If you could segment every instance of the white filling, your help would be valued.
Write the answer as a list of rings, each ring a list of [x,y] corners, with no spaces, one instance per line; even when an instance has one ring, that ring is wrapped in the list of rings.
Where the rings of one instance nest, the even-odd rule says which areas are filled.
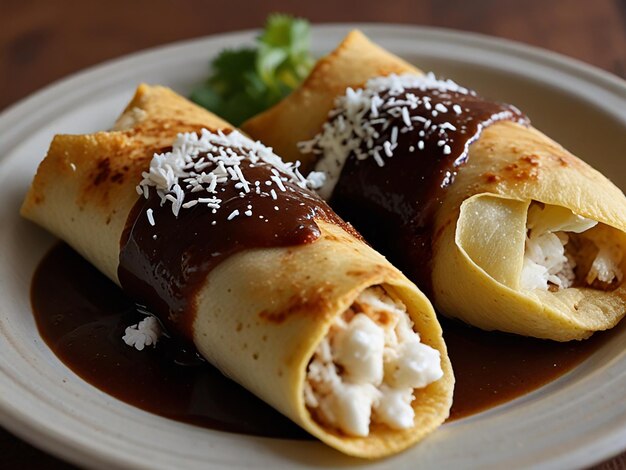
[[[622,253],[617,245],[600,247],[597,255],[593,262],[585,280],[589,284],[593,283],[596,279],[605,283],[611,283],[616,278],[620,283],[623,278],[623,274],[619,267],[622,257]]]
[[[320,422],[354,436],[368,436],[371,423],[385,424],[393,429],[405,429],[413,426],[414,412],[412,405],[414,389],[425,387],[443,376],[439,351],[422,343],[403,305],[392,300],[381,287],[370,287],[360,294],[350,309],[337,319],[317,349],[308,367],[304,390],[305,403]]]
[[[523,289],[533,289],[548,290],[551,285],[561,289],[571,287],[576,279],[575,269],[577,265],[573,255],[568,252],[567,247],[570,237],[568,233],[581,234],[584,238],[586,232],[596,226],[597,222],[575,214],[568,209],[559,206],[532,204],[528,211],[527,230],[528,234],[526,240],[523,266],[521,274],[520,284]],[[604,237],[589,237],[597,249],[597,253],[584,280],[589,285],[598,280],[605,283],[622,280],[622,273],[619,267],[623,254],[619,246]]]

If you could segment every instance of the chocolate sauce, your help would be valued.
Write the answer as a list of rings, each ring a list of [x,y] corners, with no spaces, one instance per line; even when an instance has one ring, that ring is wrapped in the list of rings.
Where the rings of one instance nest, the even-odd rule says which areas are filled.
[[[140,198],[130,213],[125,232],[122,237],[118,275],[124,291],[156,314],[169,330],[190,341],[192,337],[191,326],[195,317],[194,300],[197,292],[204,282],[209,272],[225,259],[241,251],[252,248],[290,246],[312,243],[321,235],[314,218],[330,221],[352,231],[317,195],[289,180],[283,181],[284,191],[274,185],[275,198],[263,184],[279,174],[273,166],[260,161],[255,164],[243,159],[239,167],[247,180],[263,182],[257,193],[254,185],[247,193],[232,179],[218,187],[216,196],[222,200],[220,208],[216,210],[201,202],[190,208],[183,208],[176,217],[168,200],[164,205],[155,190],[151,190],[148,198]],[[152,226],[147,214],[151,210],[156,225]],[[203,170],[208,173],[213,169],[214,165]]]
[[[309,437],[298,426],[237,384],[223,376],[220,372],[198,356],[194,350],[172,338],[160,338],[156,347],[148,346],[141,352],[126,345],[122,339],[125,329],[146,317],[135,310],[135,303],[115,285],[67,245],[59,243],[43,259],[32,281],[31,300],[39,332],[53,352],[71,369],[86,381],[103,391],[125,402],[147,411],[172,419],[208,428],[231,432],[272,437],[301,439]]]
[[[439,316],[455,377],[455,387],[453,403],[449,420],[455,420],[481,412],[519,397],[550,383],[577,366],[590,356],[616,334],[616,329],[596,333],[589,339],[582,341],[558,342],[498,332],[487,332],[467,325],[457,320],[452,320]]]
[[[310,437],[296,425],[201,359],[191,350],[170,338],[160,338],[156,348],[148,347],[140,352],[122,342],[124,329],[145,317],[135,310],[133,301],[89,263],[67,246],[59,243],[41,261],[33,279],[31,295],[35,319],[42,338],[66,366],[95,387],[125,402],[147,411],[172,419],[208,428],[237,433],[280,438],[301,439]],[[443,330],[456,380],[451,419],[468,416],[525,394],[557,378],[579,364],[601,346],[613,333],[596,333],[591,339],[579,342],[560,343],[474,329],[454,321],[442,319]]]
[[[380,136],[373,143],[382,147],[385,142],[398,141],[392,157],[383,157],[384,167],[373,158],[358,159],[354,153],[347,158],[331,197],[330,206],[341,216],[350,222],[372,246],[382,253],[421,288],[427,292],[430,288],[431,239],[435,215],[443,200],[446,188],[453,184],[456,174],[467,160],[469,147],[479,136],[484,127],[501,120],[527,121],[521,112],[512,106],[486,101],[472,92],[465,93],[447,90],[409,88],[400,93],[380,95],[384,103],[408,101],[407,97],[416,97],[420,105],[413,108],[405,106],[408,116],[399,115],[372,125]],[[406,124],[406,117],[411,121],[411,129]],[[371,112],[362,119],[372,119]],[[392,139],[392,133],[396,133],[397,139]]]

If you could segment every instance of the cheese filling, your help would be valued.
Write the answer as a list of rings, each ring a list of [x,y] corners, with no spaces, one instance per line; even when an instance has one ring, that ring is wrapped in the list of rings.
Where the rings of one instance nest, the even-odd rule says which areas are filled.
[[[563,207],[533,203],[529,208],[527,223],[527,235],[520,284],[523,289],[555,290],[568,288],[577,285],[607,288],[622,281],[623,275],[620,265],[624,254],[619,244],[609,238],[605,232],[590,230],[597,226],[597,222],[578,215]]]
[[[414,389],[423,388],[443,377],[439,351],[421,342],[407,313],[404,305],[391,299],[383,288],[377,286],[366,289],[342,315],[337,317],[326,336],[321,342],[308,366],[304,390],[305,403],[313,416],[319,423],[353,436],[367,436],[373,423],[383,424],[393,429],[406,429],[413,426],[415,414],[412,406]]]

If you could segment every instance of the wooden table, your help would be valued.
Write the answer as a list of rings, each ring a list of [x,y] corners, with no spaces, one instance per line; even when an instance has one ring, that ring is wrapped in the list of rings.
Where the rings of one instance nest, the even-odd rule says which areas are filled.
[[[178,40],[228,31],[260,27],[269,12],[288,12],[308,18],[313,22],[382,22],[437,26],[477,32],[515,40],[561,53],[599,67],[626,79],[626,0],[463,0],[441,1],[436,0],[356,1],[320,0],[296,3],[285,0],[262,2],[251,0],[181,0],[109,0],[105,2],[61,0],[0,0],[0,111],[43,86],[85,67],[138,50]],[[0,468],[7,470],[32,468],[67,469],[71,466],[45,454],[0,428]],[[626,468],[626,453],[595,468],[604,470]]]

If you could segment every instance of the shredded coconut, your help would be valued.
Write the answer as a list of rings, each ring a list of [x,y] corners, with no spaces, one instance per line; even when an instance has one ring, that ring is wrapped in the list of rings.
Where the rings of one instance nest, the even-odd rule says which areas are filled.
[[[226,134],[221,131],[212,132],[204,128],[200,134],[192,133],[179,134],[171,151],[154,155],[150,163],[149,170],[142,173],[142,180],[137,187],[137,193],[148,199],[150,188],[154,188],[163,204],[169,203],[175,216],[183,209],[188,209],[198,204],[202,204],[219,211],[222,201],[219,196],[221,186],[231,181],[235,181],[235,187],[241,190],[241,196],[254,190],[261,195],[260,182],[248,182],[240,167],[240,163],[246,159],[253,165],[260,162],[273,166],[271,179],[264,183],[268,186],[274,186],[280,191],[286,191],[285,182],[289,181],[304,189],[317,187],[322,179],[320,175],[313,174],[310,179],[304,178],[298,170],[300,163],[286,163],[269,148],[257,141],[256,142],[236,131]]]
[[[338,317],[317,349],[308,367],[304,390],[304,401],[318,421],[353,436],[368,436],[371,423],[385,424],[393,429],[406,429],[413,426],[414,412],[412,405],[414,389],[425,387],[443,376],[438,351],[420,342],[420,337],[414,330],[404,305],[393,301],[381,287],[371,287],[362,292],[351,307],[342,316]]]
[[[430,116],[436,117],[438,113],[451,113],[462,114],[461,106],[450,104],[451,109],[438,102],[433,111],[429,96],[419,97],[412,93],[398,97],[409,89],[416,89],[422,91],[433,90],[471,95],[476,95],[473,91],[463,87],[450,80],[438,80],[432,72],[422,76],[408,74],[400,75],[393,74],[368,80],[364,88],[358,89],[347,88],[346,93],[336,98],[333,109],[329,114],[329,119],[324,125],[322,131],[311,140],[299,143],[299,149],[304,153],[323,155],[317,166],[316,171],[325,173],[326,179],[319,187],[319,194],[327,200],[332,193],[347,157],[353,153],[360,161],[371,156],[381,168],[385,164],[384,157],[392,158],[396,149],[398,132],[402,134],[413,130],[417,124],[430,134],[437,133],[444,137],[440,146],[446,145],[447,138],[446,130],[457,130],[448,123],[439,126],[423,116],[411,116],[409,111],[422,106]],[[389,141],[379,143],[380,132],[387,129],[393,124]],[[448,155],[451,151],[450,146],[445,146],[443,152]],[[420,152],[425,146],[421,140],[417,145]],[[420,136],[426,135],[421,131]]]
[[[155,222],[154,218],[153,211],[150,207],[146,212],[147,217],[150,224],[150,225],[155,226]]]
[[[122,339],[129,346],[141,351],[147,346],[151,345],[155,347],[159,339],[163,333],[159,321],[153,316],[148,316],[137,324],[130,326],[125,329],[125,333]]]

